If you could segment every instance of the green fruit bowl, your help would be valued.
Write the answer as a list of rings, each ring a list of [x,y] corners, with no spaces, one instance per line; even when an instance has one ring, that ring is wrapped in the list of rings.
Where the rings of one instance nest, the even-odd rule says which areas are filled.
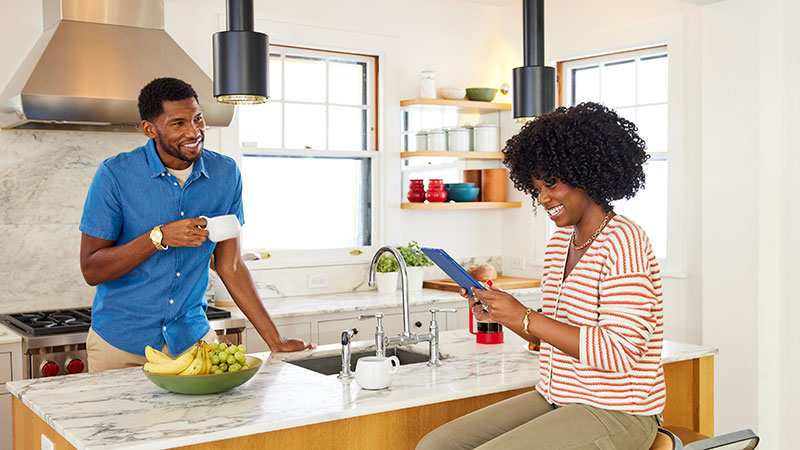
[[[151,373],[143,370],[146,377],[152,382],[158,386],[169,391],[182,394],[211,394],[226,391],[239,386],[251,379],[259,370],[264,362],[260,359],[252,356],[247,356],[246,362],[250,366],[248,369],[235,372],[228,372],[217,374],[195,375],[170,375]]]

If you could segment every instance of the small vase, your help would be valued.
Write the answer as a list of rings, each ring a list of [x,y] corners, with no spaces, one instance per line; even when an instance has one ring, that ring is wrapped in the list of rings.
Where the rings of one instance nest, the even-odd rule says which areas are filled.
[[[429,182],[428,189],[424,197],[430,202],[445,202],[447,198],[447,194],[444,188],[443,183],[441,179],[430,179]]]
[[[408,286],[409,290],[414,291],[418,291],[422,289],[423,283],[424,267],[414,266],[416,267],[407,267],[408,281]]]
[[[377,287],[379,293],[384,294],[391,294],[395,292],[397,287],[398,281],[398,272],[396,271],[394,272],[388,272],[384,273],[378,272],[375,274]]]
[[[420,203],[424,202],[425,198],[425,191],[424,187],[423,180],[410,180],[410,189],[407,195],[408,201],[415,203]]]

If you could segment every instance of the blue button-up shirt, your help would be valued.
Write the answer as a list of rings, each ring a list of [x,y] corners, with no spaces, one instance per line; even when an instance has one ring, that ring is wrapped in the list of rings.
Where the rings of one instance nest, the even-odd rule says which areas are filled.
[[[235,214],[243,225],[242,185],[240,172],[233,159],[205,149],[182,189],[176,178],[168,172],[156,153],[154,140],[150,139],[146,145],[105,160],[95,174],[87,196],[79,230],[86,234],[122,245],[151,230],[155,226],[186,218]],[[182,353],[210,330],[205,314],[207,307],[205,295],[208,282],[210,258],[215,247],[214,241],[206,240],[201,247],[172,247],[164,251],[157,251],[128,273],[116,279],[98,285],[92,308],[92,329],[109,344],[128,352],[143,355],[146,344],[161,350],[165,339],[172,354]]]

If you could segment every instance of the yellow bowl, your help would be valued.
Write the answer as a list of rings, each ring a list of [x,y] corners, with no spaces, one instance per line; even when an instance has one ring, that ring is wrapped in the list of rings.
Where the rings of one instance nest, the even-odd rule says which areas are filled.
[[[151,373],[143,370],[146,377],[152,382],[158,386],[169,391],[182,394],[209,394],[223,392],[242,385],[255,375],[259,370],[263,363],[261,359],[251,356],[247,356],[246,362],[250,366],[248,369],[235,372],[227,372],[219,374],[193,375],[170,375]]]

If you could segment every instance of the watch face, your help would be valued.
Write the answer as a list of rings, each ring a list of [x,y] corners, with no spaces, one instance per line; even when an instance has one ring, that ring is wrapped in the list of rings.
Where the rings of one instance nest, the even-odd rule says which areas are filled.
[[[161,230],[158,228],[154,228],[151,232],[150,236],[151,240],[155,241],[156,242],[161,243],[162,238],[163,236]]]

